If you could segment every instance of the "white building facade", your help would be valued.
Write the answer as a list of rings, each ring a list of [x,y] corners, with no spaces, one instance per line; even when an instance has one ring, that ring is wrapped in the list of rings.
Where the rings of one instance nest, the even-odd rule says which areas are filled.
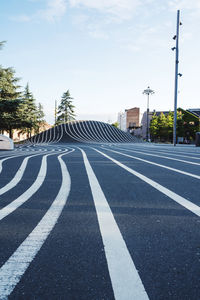
[[[119,129],[123,130],[123,131],[127,132],[126,124],[127,122],[127,112],[125,111],[123,112],[119,112],[118,115],[118,121],[117,121],[119,125]]]

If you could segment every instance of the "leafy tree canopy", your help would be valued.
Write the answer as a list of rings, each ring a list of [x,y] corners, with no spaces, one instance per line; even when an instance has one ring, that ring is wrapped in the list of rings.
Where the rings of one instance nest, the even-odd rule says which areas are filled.
[[[172,142],[173,138],[173,131],[174,113],[170,111],[168,114],[165,114],[161,113],[158,117],[155,113],[153,116],[150,125],[150,131],[152,139],[153,140],[168,141]],[[187,139],[188,140],[195,139],[195,133],[200,130],[199,125],[199,118],[195,116],[189,112],[179,108],[177,111],[177,137],[182,137]]]

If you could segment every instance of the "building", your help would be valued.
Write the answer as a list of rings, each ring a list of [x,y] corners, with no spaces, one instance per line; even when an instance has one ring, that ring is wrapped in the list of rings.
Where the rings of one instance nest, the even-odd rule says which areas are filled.
[[[195,108],[193,109],[189,109],[186,111],[190,112],[195,115],[199,117],[200,119],[200,108]]]
[[[29,138],[28,133],[23,132],[20,130],[14,129],[13,132],[13,141],[15,142],[19,142],[25,140]],[[45,122],[40,126],[39,131],[40,132],[50,129],[52,126],[49,124]],[[8,137],[9,135],[9,133],[5,131],[4,130],[3,134]],[[34,129],[32,132],[32,135],[34,135]]]
[[[127,131],[126,124],[126,112],[121,112],[119,113],[118,114],[118,119],[117,121],[119,125],[119,129],[120,129],[126,132]]]
[[[124,112],[120,112],[118,115],[118,118],[119,128],[124,131],[127,132],[127,131],[131,132],[135,129],[139,127],[140,127],[140,108],[136,107],[135,108],[127,109],[126,108]]]

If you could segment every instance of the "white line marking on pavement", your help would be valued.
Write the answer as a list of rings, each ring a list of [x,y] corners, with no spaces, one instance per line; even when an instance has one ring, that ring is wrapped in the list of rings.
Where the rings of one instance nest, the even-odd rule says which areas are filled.
[[[24,241],[17,249],[0,269],[0,299],[3,300],[8,299],[8,297],[13,290],[32,261],[35,257],[55,225],[66,203],[69,193],[71,186],[71,181],[70,176],[65,163],[61,158],[65,153],[58,156],[58,159],[60,163],[62,175],[62,183],[58,194],[56,198],[44,216],[38,224],[34,229]]]
[[[45,155],[44,157],[43,155],[41,166],[38,174],[36,179],[32,185],[21,195],[16,199],[1,209],[0,210],[0,221],[15,210],[30,198],[33,194],[37,192],[37,191],[43,183],[46,176],[47,168],[47,155]]]
[[[134,145],[134,148],[129,148],[134,150],[135,149],[142,151],[150,151],[147,153],[154,153],[156,150],[156,153],[159,153],[165,155],[165,154],[168,155],[176,156],[181,157],[179,156],[184,157],[190,159],[200,160],[200,157],[196,157],[188,155],[187,156],[185,155],[172,153],[170,152],[159,151],[158,149],[152,150],[153,149],[149,149],[145,148],[147,149],[136,147]],[[184,154],[186,154],[185,152]]]
[[[25,158],[24,159],[18,170],[15,175],[11,181],[1,188],[0,189],[0,195],[2,195],[3,194],[17,185],[21,179],[24,173],[29,159],[33,157],[42,155],[41,152],[40,154],[36,154],[29,156]]]
[[[135,266],[127,248],[113,215],[107,201],[95,175],[84,151],[80,149],[82,153],[86,170],[88,177],[94,201],[103,242],[105,247],[105,253],[108,265],[109,272],[115,297],[116,300],[128,300],[133,299],[144,300],[149,299]]]
[[[27,156],[31,154],[23,153],[24,154],[19,153],[21,154],[17,155],[16,154],[12,156],[10,156],[0,160],[0,174],[2,171],[2,165],[4,161],[11,159],[25,156],[27,157],[29,157]]]
[[[125,150],[125,151],[138,153],[144,155],[157,157],[166,159],[171,160],[177,161],[190,164],[196,165],[200,166],[200,163],[193,162],[180,159],[168,157],[168,156],[157,155],[157,154],[143,152],[134,150],[126,149],[120,147],[120,148],[118,147],[117,149],[121,150]],[[189,157],[188,158],[189,160]]]
[[[142,161],[146,163],[150,164],[163,168],[179,173],[185,175],[196,178],[196,179],[200,179],[200,176],[198,175],[183,171],[181,171],[181,170],[170,167],[160,164],[153,162],[143,159],[130,155],[117,151],[109,149],[105,148],[107,147],[101,147],[105,150],[113,152],[124,156],[132,158],[137,160]]]
[[[138,172],[137,172],[123,164],[109,156],[102,152],[94,148],[91,149],[93,149],[102,155],[106,157],[113,162],[130,173],[141,179],[143,181],[150,185],[176,202],[192,212],[193,213],[198,216],[200,216],[200,207],[186,199],[170,190],[161,185],[145,176]]]
[[[32,185],[21,195],[16,199],[1,209],[0,210],[0,221],[14,211],[24,203],[33,195],[36,193],[43,183],[45,179],[47,171],[47,157],[53,154],[45,154],[47,155],[43,156],[41,166],[38,174],[36,179]],[[69,153],[74,151],[75,150],[69,152]]]

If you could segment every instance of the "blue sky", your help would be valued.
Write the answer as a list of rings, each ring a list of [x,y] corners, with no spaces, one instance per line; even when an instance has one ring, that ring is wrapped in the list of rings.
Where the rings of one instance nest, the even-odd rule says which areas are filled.
[[[1,26],[0,31],[0,40],[7,40],[6,45],[0,53],[0,64],[5,67],[12,66],[16,71],[16,76],[21,78],[20,84],[23,88],[29,81],[30,88],[38,102],[43,104],[47,122],[53,123],[55,100],[59,101],[63,93],[69,89],[74,101],[76,108],[77,119],[89,119],[107,121],[116,121],[118,112],[128,108],[140,107],[143,112],[146,108],[146,98],[142,93],[148,85],[156,91],[150,100],[150,110],[173,110],[174,92],[174,53],[170,50],[175,44],[173,39],[176,29],[176,10],[181,9],[181,20],[183,24],[180,29],[180,60],[179,71],[184,74],[179,81],[179,87],[178,106],[185,108],[195,108],[200,107],[200,97],[198,92],[200,63],[199,55],[200,51],[200,0],[53,0],[1,0],[0,7]]]

